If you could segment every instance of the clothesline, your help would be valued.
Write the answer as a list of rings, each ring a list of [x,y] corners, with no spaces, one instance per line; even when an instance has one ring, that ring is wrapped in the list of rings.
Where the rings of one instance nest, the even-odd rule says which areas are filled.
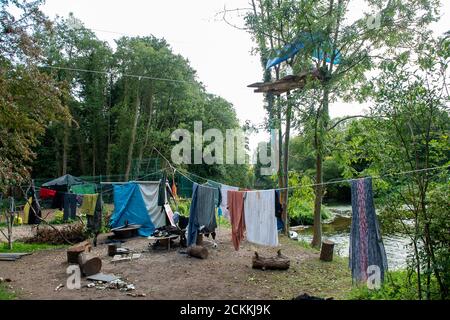
[[[368,176],[359,178],[345,179],[313,184],[289,186],[284,188],[276,188],[256,190],[249,190],[246,192],[252,192],[276,190],[289,190],[298,188],[309,187],[321,186],[335,184],[344,183],[348,183],[364,178],[372,177],[370,178],[375,179],[380,179],[391,176],[400,175],[404,175],[412,173],[432,171],[435,170],[450,168],[450,165],[440,166],[436,167],[419,169],[415,170],[405,171],[387,174],[375,176]],[[198,177],[198,178],[213,182],[219,184],[223,185],[223,183],[210,179],[205,178],[187,171],[186,172],[187,174]],[[191,179],[181,172],[181,170],[174,167],[169,163],[169,164],[174,170],[178,172],[191,182],[198,183]]]

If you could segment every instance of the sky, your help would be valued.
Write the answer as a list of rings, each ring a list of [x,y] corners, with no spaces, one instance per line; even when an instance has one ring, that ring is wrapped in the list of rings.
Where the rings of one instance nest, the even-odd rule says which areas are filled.
[[[252,91],[247,85],[261,80],[262,70],[258,56],[251,53],[255,45],[247,32],[233,27],[223,22],[221,13],[224,9],[249,8],[248,0],[139,0],[47,0],[42,9],[51,19],[57,16],[67,17],[71,11],[86,27],[94,31],[99,39],[109,42],[114,48],[114,40],[124,35],[137,36],[153,35],[167,40],[175,53],[180,54],[189,60],[191,65],[197,72],[199,81],[203,83],[208,92],[221,96],[233,104],[241,124],[248,120],[255,124],[261,124],[266,116],[263,106],[263,96]],[[361,114],[368,107],[355,103],[348,104],[337,102],[330,105],[330,117],[338,117]],[[450,1],[444,0],[444,7],[441,11],[443,18],[432,28],[440,34],[450,29]],[[250,137],[250,149],[255,150],[258,142],[268,139],[268,133],[261,132]],[[362,13],[361,0],[355,0],[351,3],[350,12],[351,17],[357,19]],[[232,21],[238,25],[243,26],[242,18],[235,14]]]

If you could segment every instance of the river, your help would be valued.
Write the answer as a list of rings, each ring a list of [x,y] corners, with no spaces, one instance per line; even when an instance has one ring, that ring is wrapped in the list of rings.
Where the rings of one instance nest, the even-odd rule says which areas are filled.
[[[344,257],[349,257],[349,243],[351,220],[351,206],[326,206],[335,215],[330,221],[323,224],[323,240],[327,239],[333,241],[335,244],[335,253]],[[392,234],[383,234],[383,242],[385,247],[388,263],[389,270],[397,270],[406,268],[406,262],[408,251],[408,245],[410,242],[405,236]],[[305,226],[299,229],[295,228],[298,235],[299,240],[310,242],[312,239],[312,226]]]

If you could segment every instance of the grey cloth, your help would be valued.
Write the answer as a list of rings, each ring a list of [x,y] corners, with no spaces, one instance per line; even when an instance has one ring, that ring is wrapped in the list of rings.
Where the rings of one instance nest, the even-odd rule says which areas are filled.
[[[64,209],[63,220],[66,221],[69,219],[74,219],[76,218],[77,198],[77,194],[65,193],[64,196]]]
[[[149,217],[153,224],[155,228],[162,227],[166,225],[166,215],[162,207],[158,205],[159,194],[160,188],[160,182],[149,182],[147,183],[139,183],[139,186]]]
[[[217,189],[211,187],[203,186],[194,183],[192,200],[190,208],[190,215],[188,229],[188,246],[195,244],[197,237],[199,231],[203,233],[209,233],[214,232],[217,226],[215,211],[215,200],[214,196]]]
[[[354,281],[361,282],[367,281],[368,276],[367,271],[368,267],[373,266],[379,267],[381,274],[381,281],[383,281],[385,273],[388,268],[386,254],[375,210],[373,199],[372,182],[371,178],[365,178],[352,181],[351,187],[352,213],[352,221],[350,237],[349,258],[349,266],[352,272],[352,277]]]

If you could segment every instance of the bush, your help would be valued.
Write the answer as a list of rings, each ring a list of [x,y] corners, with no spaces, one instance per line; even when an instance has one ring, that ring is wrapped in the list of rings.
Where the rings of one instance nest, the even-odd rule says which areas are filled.
[[[362,285],[353,289],[349,295],[349,299],[358,300],[418,300],[418,295],[416,286],[417,282],[417,274],[413,274],[409,275],[407,271],[394,271],[388,272],[384,283],[379,290],[369,290],[366,286]],[[436,294],[439,292],[437,285],[437,282],[433,279],[432,283],[433,291],[437,293],[433,295],[432,294],[431,299],[440,299],[440,295]]]
[[[190,208],[191,200],[189,199],[180,198],[177,202],[178,204],[178,210],[177,210],[180,214],[180,215],[188,217]]]
[[[300,181],[298,173],[294,173],[290,174],[291,185],[300,185],[305,187],[295,188],[292,194],[289,199],[288,209],[288,213],[291,225],[312,225],[314,221],[314,189],[308,186],[314,183],[312,181],[308,176],[303,176]],[[331,213],[324,207],[322,207],[321,214],[323,220],[327,219],[331,217]]]

